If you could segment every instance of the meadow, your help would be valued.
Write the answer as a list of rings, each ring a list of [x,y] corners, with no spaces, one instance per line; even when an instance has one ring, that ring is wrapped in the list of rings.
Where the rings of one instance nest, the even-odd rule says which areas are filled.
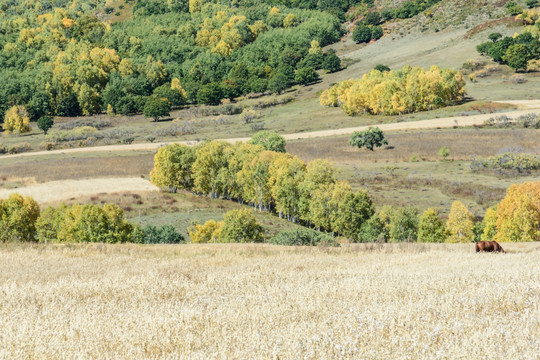
[[[58,245],[8,244],[0,245],[0,293],[0,358],[68,359],[72,358],[167,359],[249,358],[254,359],[420,359],[537,359],[540,348],[540,269],[539,244],[503,244],[508,254],[475,254],[472,244],[380,244],[346,245],[339,248],[314,247],[310,248],[247,244],[225,245],[177,245],[149,246],[92,244]]]

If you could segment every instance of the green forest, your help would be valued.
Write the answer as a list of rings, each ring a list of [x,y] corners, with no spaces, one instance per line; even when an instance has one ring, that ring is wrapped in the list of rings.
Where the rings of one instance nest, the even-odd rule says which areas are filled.
[[[322,68],[332,72],[340,68],[339,58],[332,52],[323,52],[320,48],[340,39],[342,32],[340,16],[355,2],[321,2],[267,1],[265,6],[253,1],[147,1],[127,2],[134,12],[128,19],[112,23],[101,21],[101,17],[118,9],[105,6],[104,1],[81,2],[61,1],[2,1],[0,8],[3,14],[0,26],[0,76],[4,85],[0,91],[0,113],[3,118],[7,110],[15,106],[24,106],[32,122],[43,116],[73,116],[94,114],[106,110],[121,114],[141,113],[150,97],[166,98],[174,108],[189,103],[217,104],[223,99],[232,98],[252,92],[281,92],[299,81],[305,81],[305,75]],[[297,70],[303,76],[295,77]]]

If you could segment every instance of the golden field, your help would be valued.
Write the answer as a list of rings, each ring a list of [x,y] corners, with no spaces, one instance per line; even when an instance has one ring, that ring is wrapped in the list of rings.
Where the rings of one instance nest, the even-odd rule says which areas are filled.
[[[540,352],[540,243],[529,244],[503,244],[508,254],[475,254],[472,245],[436,244],[346,245],[340,248],[298,248],[263,245],[199,245],[149,246],[88,244],[66,245],[0,244],[0,359],[384,359],[539,359]]]

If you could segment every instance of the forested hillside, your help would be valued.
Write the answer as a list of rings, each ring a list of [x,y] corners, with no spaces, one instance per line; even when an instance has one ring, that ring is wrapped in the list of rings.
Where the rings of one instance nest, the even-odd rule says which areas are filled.
[[[334,2],[325,4],[267,1],[262,7],[260,1],[224,2],[220,4],[202,1],[153,1],[143,0],[112,7],[99,0],[88,2],[66,1],[45,2],[44,1],[4,1],[0,7],[3,12],[0,25],[0,77],[4,85],[0,91],[0,113],[3,117],[9,107],[24,105],[33,122],[43,115],[69,116],[94,114],[104,110],[125,114],[141,112],[149,96],[168,99],[173,107],[187,102],[215,104],[224,98],[231,98],[251,92],[280,92],[295,83],[295,70],[306,68],[316,70],[328,63],[328,70],[336,69],[334,53],[323,53],[321,47],[338,40],[342,34],[340,18],[350,5],[347,0],[336,6]],[[124,22],[101,21],[113,17],[128,4],[132,7],[132,13]]]

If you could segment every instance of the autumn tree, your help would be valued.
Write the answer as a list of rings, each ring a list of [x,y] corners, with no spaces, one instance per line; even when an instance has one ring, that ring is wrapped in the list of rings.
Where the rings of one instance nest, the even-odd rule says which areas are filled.
[[[445,226],[443,222],[439,217],[437,213],[433,208],[429,208],[422,214],[419,220],[418,233],[418,242],[441,243],[446,240]]]
[[[273,131],[264,130],[258,132],[250,138],[249,144],[258,145],[263,146],[266,150],[284,153],[286,152],[285,146],[286,144],[285,138]]]
[[[154,167],[150,174],[150,179],[153,185],[163,188],[168,188],[170,192],[175,192],[179,189],[191,189],[193,185],[192,172],[192,167],[196,159],[195,154],[195,150],[191,147],[175,143],[160,148],[154,157]]]
[[[483,231],[481,237],[481,241],[492,241],[495,237],[497,233],[497,225],[496,227],[497,219],[497,211],[496,207],[491,207],[486,210],[482,224]]]
[[[17,193],[10,195],[9,199],[0,200],[0,242],[15,241],[31,241],[35,240],[36,230],[36,222],[40,214],[40,210],[37,202],[30,197],[24,197]]]
[[[4,117],[4,122],[3,127],[4,131],[8,134],[12,132],[18,134],[24,133],[30,131],[30,120],[25,108],[22,106],[13,106],[7,111]]]
[[[365,148],[373,152],[375,147],[380,147],[389,143],[385,138],[383,132],[377,127],[369,127],[368,129],[360,132],[356,131],[352,134],[349,140],[349,144],[356,147],[361,148],[365,147]]]
[[[497,233],[494,239],[501,242],[509,241],[516,242],[540,241],[540,180],[533,182],[527,182],[519,185],[517,184],[510,186],[507,190],[506,195],[497,207],[497,223],[496,221]]]
[[[262,226],[258,224],[251,210],[247,209],[241,210],[232,210],[224,214],[224,223],[221,229],[220,238],[222,242],[236,242],[240,243],[255,242],[262,242],[264,239],[264,230]]]
[[[228,168],[229,158],[227,150],[232,146],[228,143],[223,141],[211,141],[200,146],[196,151],[196,159],[192,167],[193,171],[193,175],[194,190],[201,193],[209,195],[213,198],[217,198],[221,194],[226,193],[224,177],[220,175]]]
[[[295,222],[298,220],[300,211],[300,203],[302,194],[300,190],[300,185],[304,179],[306,168],[305,163],[298,158],[287,155],[276,157],[269,169],[270,175],[269,181],[272,197],[275,203],[275,207],[280,217],[285,217],[291,221]]]
[[[224,223],[223,221],[217,222],[212,219],[207,221],[203,224],[195,224],[189,227],[188,232],[191,239],[192,243],[213,243],[220,242],[220,232],[223,227]]]
[[[447,241],[453,243],[464,243],[471,242],[474,237],[474,217],[464,204],[459,201],[454,201],[452,205],[446,225],[446,228],[449,235]]]

